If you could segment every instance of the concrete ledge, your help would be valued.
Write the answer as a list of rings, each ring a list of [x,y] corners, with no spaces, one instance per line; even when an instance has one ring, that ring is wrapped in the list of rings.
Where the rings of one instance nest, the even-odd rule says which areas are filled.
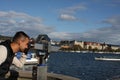
[[[60,74],[50,73],[48,73],[47,76],[48,76],[48,80],[49,80],[49,77],[56,78],[60,80],[80,80],[80,79],[73,77]]]
[[[46,80],[80,80],[80,79],[73,77],[60,74],[51,73],[47,73],[47,77],[48,79]],[[19,70],[19,79],[17,80],[32,80],[32,71],[25,71]],[[11,74],[9,73],[6,75],[9,76]]]

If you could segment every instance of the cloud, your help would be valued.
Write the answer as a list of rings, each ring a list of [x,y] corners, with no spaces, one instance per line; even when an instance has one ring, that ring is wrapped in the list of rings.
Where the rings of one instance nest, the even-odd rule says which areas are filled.
[[[103,27],[105,28],[100,28],[96,30],[92,30],[88,32],[86,32],[82,34],[81,35],[81,39],[86,40],[94,41],[101,42],[105,42],[113,44],[120,44],[120,16],[113,16],[103,21],[104,23],[112,25],[108,27],[109,26]]]
[[[81,19],[79,19],[74,15],[79,11],[86,10],[88,8],[83,4],[79,4],[71,7],[67,7],[63,9],[61,9],[59,10],[60,14],[59,18],[61,19],[59,20],[72,21],[77,21]]]
[[[68,14],[61,14],[60,17],[61,20],[71,21],[75,21],[78,20],[76,17]]]
[[[0,11],[0,31],[1,29],[0,34],[3,35],[13,36],[13,34],[17,31],[23,30],[24,31],[29,34],[31,34],[31,36],[35,36],[41,33],[46,33],[46,34],[51,32],[55,30],[53,27],[47,26],[42,23],[42,18],[36,17],[31,16],[27,14],[13,11],[6,12],[2,11]]]
[[[73,40],[78,38],[79,34],[77,33],[73,33],[61,32],[52,32],[48,35],[53,39],[60,40]]]
[[[101,21],[107,24],[109,24],[112,26],[106,26],[98,29],[87,31],[83,33],[72,33],[58,32],[54,32],[49,35],[52,36],[52,38],[58,38],[62,40],[75,40],[88,41],[99,42],[101,43],[106,42],[108,44],[116,44],[116,45],[120,44],[120,16],[114,16],[107,18],[108,19]]]
[[[22,30],[29,34],[31,35],[29,36],[35,37],[42,33],[43,34],[48,34],[48,35],[51,39],[62,40],[76,40],[87,41],[100,42],[104,42],[112,44],[120,44],[120,18],[119,14],[118,16],[113,16],[108,18],[104,20],[103,20],[101,24],[106,23],[104,24],[108,24],[111,26],[106,26],[98,29],[92,30],[87,31],[82,33],[74,33],[60,32],[56,32],[54,27],[48,26],[46,26],[46,25],[42,23],[42,18],[30,16],[30,15],[23,13],[22,13],[11,11],[8,12],[0,11],[0,35],[4,35],[13,36],[16,31],[18,31]],[[65,18],[69,20],[69,19],[73,20],[77,18],[72,17],[74,16],[68,15],[64,15],[62,16],[65,20]]]
[[[104,42],[108,44],[118,44],[116,45],[120,44],[120,28],[118,27],[113,30],[113,27],[108,27],[106,28],[102,28],[94,30],[88,31],[89,32],[79,33],[73,33],[59,32],[52,32],[48,35],[53,39],[66,40],[72,40],[85,41],[96,42],[103,43]]]
[[[103,23],[107,23],[112,25],[115,26],[120,26],[120,15],[115,15],[117,16],[113,16],[103,21]]]

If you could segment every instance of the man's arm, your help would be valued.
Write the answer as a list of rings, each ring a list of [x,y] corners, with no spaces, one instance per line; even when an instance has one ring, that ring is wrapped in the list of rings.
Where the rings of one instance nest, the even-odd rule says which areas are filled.
[[[5,46],[1,45],[0,46],[0,65],[6,60],[7,56],[7,50]]]
[[[21,68],[22,68],[26,61],[26,57],[27,57],[23,52],[22,55],[20,59],[19,59],[15,56],[13,60],[13,64],[18,67]]]

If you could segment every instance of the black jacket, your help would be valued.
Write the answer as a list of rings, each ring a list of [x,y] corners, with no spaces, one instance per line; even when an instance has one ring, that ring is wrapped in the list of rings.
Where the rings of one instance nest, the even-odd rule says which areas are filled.
[[[6,59],[0,66],[0,77],[5,77],[5,76],[8,72],[11,65],[14,57],[15,55],[13,52],[13,51],[10,45],[11,41],[10,40],[6,40],[5,42],[0,43],[0,45],[2,45],[6,47],[7,49],[7,55]],[[0,56],[2,56],[1,54]]]

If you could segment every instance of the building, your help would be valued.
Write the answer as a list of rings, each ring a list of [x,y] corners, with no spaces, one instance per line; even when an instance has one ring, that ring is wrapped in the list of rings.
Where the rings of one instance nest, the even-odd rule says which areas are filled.
[[[73,41],[64,40],[66,41],[61,41],[60,44],[61,48],[69,49],[76,50],[83,50],[96,51],[94,50],[101,51],[110,51],[114,50],[114,51],[118,49],[120,49],[120,45],[104,44],[106,43],[104,42],[105,43],[91,42],[84,41],[86,42],[82,41],[71,40]],[[75,48],[74,49],[74,47],[75,47]],[[76,48],[78,49],[75,49]]]

